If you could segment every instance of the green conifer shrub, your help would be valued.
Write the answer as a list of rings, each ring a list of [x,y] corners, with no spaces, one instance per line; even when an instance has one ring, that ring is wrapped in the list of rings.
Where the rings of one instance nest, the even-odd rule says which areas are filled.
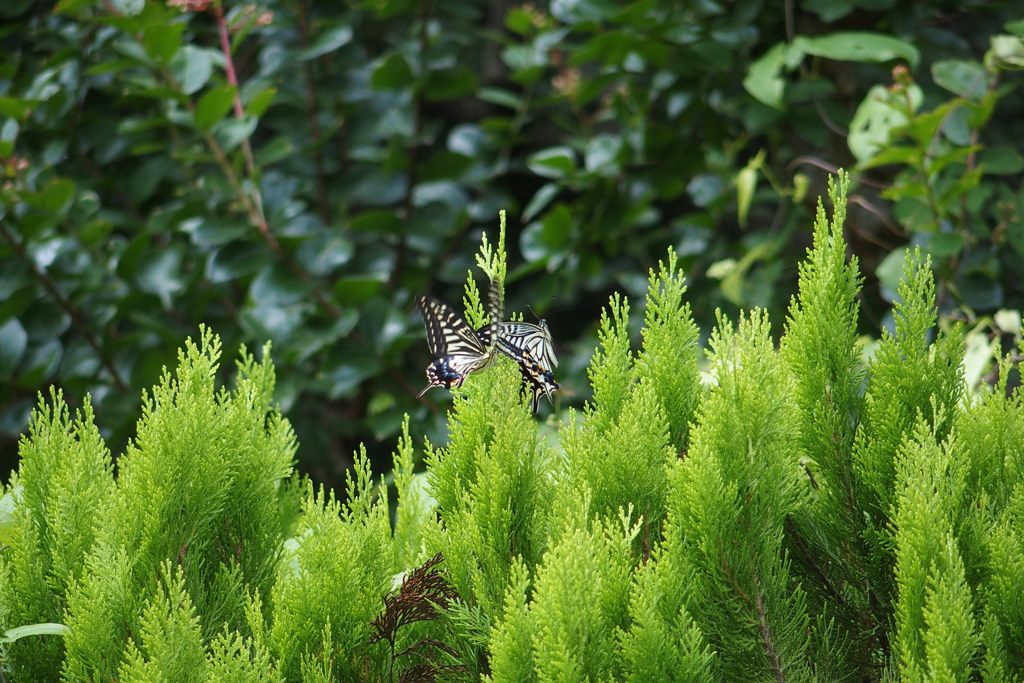
[[[720,314],[703,353],[674,254],[651,271],[638,350],[628,336],[631,302],[614,296],[600,323],[599,346],[588,369],[594,396],[580,413],[552,414],[542,431],[520,393],[520,375],[508,358],[471,377],[452,400],[447,444],[426,444],[419,456],[406,419],[388,477],[378,477],[358,452],[342,493],[312,487],[293,471],[296,438],[272,402],[275,378],[267,347],[260,363],[243,351],[233,388],[216,387],[219,339],[206,328],[144,400],[136,437],[115,461],[103,441],[88,400],[73,417],[59,392],[41,401],[20,447],[21,464],[0,499],[0,646],[5,680],[128,681],[736,681],[1021,680],[1024,670],[1024,393],[1011,387],[1015,358],[1000,358],[996,383],[971,393],[964,385],[964,331],[939,320],[928,262],[912,252],[906,263],[892,327],[868,355],[857,331],[860,275],[843,242],[847,177],[842,173],[830,188],[831,218],[821,205],[782,338],[773,340],[768,314],[756,308],[732,319]],[[483,274],[502,285],[506,268],[503,230],[494,246],[484,243],[478,263]],[[471,325],[485,321],[479,289],[470,274],[466,302]]]

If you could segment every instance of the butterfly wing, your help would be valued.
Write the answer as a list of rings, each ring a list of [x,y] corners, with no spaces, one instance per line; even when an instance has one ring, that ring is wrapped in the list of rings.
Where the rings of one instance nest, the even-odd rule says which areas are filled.
[[[558,361],[554,351],[553,342],[546,321],[540,319],[539,324],[534,324],[522,322],[506,322],[500,323],[498,332],[499,348],[515,360],[524,353],[529,353],[532,359],[548,370],[552,370],[557,367]]]
[[[429,296],[419,296],[417,302],[425,323],[428,347],[432,355],[438,358],[456,354],[465,355],[482,355],[487,352],[485,345],[477,334],[462,317],[445,304]]]
[[[416,302],[423,316],[427,333],[428,348],[437,359],[427,367],[426,372],[429,384],[419,393],[418,398],[435,385],[447,388],[460,387],[468,375],[487,366],[493,359],[493,351],[489,348],[494,335],[488,330],[486,340],[469,326],[465,319],[442,302],[427,296],[419,296]]]
[[[540,394],[544,394],[548,399],[550,403],[553,403],[551,396],[553,392],[559,390],[560,386],[554,378],[553,372],[536,362],[526,350],[518,362],[523,381],[523,390],[531,392],[532,413],[537,414]]]
[[[550,332],[545,321],[541,320],[537,325],[521,322],[504,322],[499,325],[497,347],[502,352],[517,362],[523,379],[523,390],[531,393],[531,401],[533,413],[537,412],[541,393],[551,402],[551,394],[560,388],[553,375],[553,369],[557,364]]]

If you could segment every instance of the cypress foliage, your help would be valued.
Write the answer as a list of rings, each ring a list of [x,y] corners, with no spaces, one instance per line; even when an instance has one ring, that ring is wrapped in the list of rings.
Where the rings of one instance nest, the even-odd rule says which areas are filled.
[[[49,404],[41,399],[29,425],[29,433],[20,442],[21,469],[12,476],[7,495],[17,503],[7,542],[10,546],[0,557],[6,575],[0,597],[7,626],[63,621],[64,602],[69,586],[82,575],[86,563],[85,554],[95,539],[95,529],[114,492],[114,482],[110,455],[94,423],[91,404],[87,399],[73,420],[61,394],[51,392]],[[58,638],[35,638],[17,641],[8,653],[12,675],[25,680],[54,680],[57,676],[63,656],[63,640]]]
[[[289,681],[305,678],[304,671],[319,671],[330,680],[353,680],[365,673],[367,659],[382,667],[385,654],[381,645],[370,645],[370,622],[381,606],[381,598],[390,588],[395,565],[385,489],[372,485],[368,459],[361,451],[346,478],[347,503],[336,501],[333,491],[314,492],[311,485],[303,502],[301,519],[272,591],[273,619],[270,629],[271,647],[281,672]]]
[[[703,364],[678,262],[672,252],[650,275],[639,350],[630,346],[630,302],[616,295],[602,316],[599,347],[589,368],[594,400],[548,425],[560,431],[557,440],[543,439],[520,393],[520,373],[506,357],[469,379],[453,398],[446,445],[426,445],[420,473],[407,419],[393,457],[394,496],[385,481],[375,481],[364,452],[357,453],[342,496],[302,481],[291,471],[296,446],[290,426],[272,407],[274,368],[243,353],[233,389],[215,387],[220,342],[206,329],[144,400],[138,435],[114,466],[87,403],[73,418],[59,393],[41,402],[20,445],[22,462],[0,502],[0,625],[0,671],[7,680],[230,681],[733,681],[1020,680],[1024,671],[1024,397],[1011,387],[1016,357],[1003,357],[995,384],[968,395],[962,378],[963,334],[957,326],[939,329],[929,261],[916,252],[907,260],[893,324],[866,359],[857,334],[858,267],[842,240],[848,179],[843,173],[830,185],[831,217],[819,206],[813,238],[778,349],[764,311],[745,312],[734,321],[720,314]],[[500,290],[506,273],[503,230],[494,246],[484,240],[477,265]],[[467,320],[476,327],[486,322],[480,289],[471,274],[466,289]]]
[[[921,417],[931,424],[940,443],[949,433],[953,416],[963,396],[962,365],[964,343],[962,330],[957,326],[948,334],[934,331],[936,320],[934,283],[930,270],[930,261],[916,250],[906,262],[894,309],[895,331],[884,331],[871,365],[862,418],[854,443],[853,466],[860,483],[859,503],[863,513],[864,527],[861,535],[866,545],[866,582],[875,630],[880,633],[888,632],[895,597],[892,512],[895,505],[896,453]],[[879,646],[888,651],[888,644],[881,642]],[[934,332],[936,340],[928,342]]]
[[[943,420],[935,418],[919,421],[909,440],[900,449],[897,460],[894,525],[896,566],[895,575],[898,591],[895,613],[894,648],[901,680],[965,680],[980,643],[972,591],[967,584],[958,538],[971,507],[965,505],[967,463],[955,456],[958,446],[954,437],[939,443],[935,425]]]
[[[281,480],[290,475],[295,445],[290,425],[269,407],[274,381],[267,348],[262,364],[243,354],[236,391],[215,390],[214,378],[221,348],[211,332],[204,330],[198,347],[189,340],[180,355],[176,376],[166,372],[160,385],[143,398],[143,413],[135,440],[120,459],[116,491],[98,519],[95,546],[86,557],[83,577],[73,582],[67,593],[68,653],[62,673],[67,677],[84,679],[114,677],[131,633],[138,633],[138,614],[157,589],[155,580],[162,562],[170,559],[182,568],[185,590],[199,614],[204,614],[204,637],[210,637],[225,625],[242,628],[247,590],[269,593],[284,540],[280,492]]]
[[[685,606],[717,653],[715,674],[727,680],[774,678],[781,680],[812,680],[807,658],[809,617],[804,590],[792,579],[783,545],[784,520],[797,508],[800,450],[798,437],[799,409],[790,399],[793,381],[788,368],[776,354],[769,333],[769,322],[764,312],[754,311],[741,319],[738,329],[722,317],[711,338],[711,369],[716,383],[699,409],[687,458],[673,468],[670,479],[669,511],[663,551],[689,581]]]
[[[812,246],[799,269],[799,289],[790,306],[785,334],[780,344],[780,354],[792,369],[794,388],[793,397],[800,408],[799,442],[803,450],[807,472],[800,489],[801,504],[789,521],[787,543],[815,613],[834,617],[849,649],[835,657],[818,659],[820,663],[845,661],[847,666],[831,672],[831,678],[839,679],[861,667],[869,667],[879,644],[872,639],[879,630],[865,627],[863,619],[872,612],[870,595],[865,591],[867,556],[863,531],[862,484],[853,467],[853,445],[863,410],[865,373],[857,337],[858,309],[857,297],[861,284],[856,257],[847,259],[843,233],[846,214],[845,197],[849,183],[847,174],[841,173],[829,183],[829,198],[834,210],[830,220],[819,200]],[[829,629],[815,634],[840,637]],[[828,652],[839,644],[821,644]]]
[[[659,262],[657,272],[650,270],[642,332],[643,344],[635,367],[641,382],[652,386],[668,422],[670,443],[677,452],[682,452],[688,442],[690,423],[702,392],[698,362],[699,331],[693,320],[690,305],[684,301],[686,290],[685,279],[678,265],[678,255],[670,249],[666,262]]]

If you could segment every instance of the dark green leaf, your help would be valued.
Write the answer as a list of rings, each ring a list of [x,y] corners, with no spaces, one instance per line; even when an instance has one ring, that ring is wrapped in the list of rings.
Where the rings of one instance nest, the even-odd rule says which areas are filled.
[[[486,102],[515,110],[519,108],[522,102],[521,96],[510,90],[494,87],[481,87],[477,93],[477,97]]]
[[[161,64],[168,64],[182,46],[182,36],[186,24],[180,23],[159,23],[146,26],[142,34],[142,43],[148,55],[155,61]]]
[[[525,222],[529,222],[537,215],[557,196],[560,191],[560,187],[558,184],[549,182],[540,187],[530,200],[524,209],[521,219]]]
[[[716,175],[709,173],[704,173],[692,179],[687,185],[687,191],[691,198],[697,206],[704,207],[708,206],[720,196],[724,190],[724,185],[721,179]]]
[[[30,112],[35,103],[5,95],[0,97],[0,115],[6,116],[15,120],[23,120]]]
[[[259,120],[255,116],[245,115],[242,119],[232,118],[221,121],[213,127],[213,134],[226,152],[235,148],[244,140],[248,139],[256,129]]]
[[[395,90],[407,87],[415,79],[411,68],[403,55],[399,53],[392,53],[382,60],[373,70],[370,81],[372,87],[377,90]]]
[[[912,68],[916,67],[921,55],[913,44],[882,34],[867,32],[839,32],[815,37],[796,36],[792,43],[794,48],[808,54],[836,60],[873,63],[899,59],[905,60]]]
[[[290,138],[283,136],[279,136],[274,138],[262,145],[256,155],[257,164],[261,166],[267,166],[283,160],[290,157],[296,153],[296,149]]]
[[[0,296],[0,323],[3,323],[22,314],[37,300],[38,296],[34,287],[30,286],[25,286]]]
[[[455,67],[431,71],[421,89],[426,101],[440,101],[454,99],[472,94],[476,87],[477,83],[474,73],[465,67]]]
[[[942,259],[962,252],[965,242],[963,237],[954,233],[926,233],[922,236],[921,245],[923,249],[937,259]]]
[[[394,211],[390,210],[371,210],[356,215],[349,224],[349,229],[355,231],[383,232],[384,233],[397,233],[402,225],[402,221]]]
[[[960,286],[961,293],[966,303],[974,309],[980,311],[993,311],[1003,305],[1004,297],[1004,290],[1002,284],[992,276],[979,273],[967,274],[961,279]]]
[[[783,98],[785,83],[780,74],[787,60],[787,53],[790,49],[787,44],[781,43],[774,46],[766,53],[751,64],[743,81],[743,86],[752,97],[769,106],[779,109],[783,108]]]
[[[231,110],[236,90],[229,85],[207,91],[197,102],[194,114],[195,125],[199,130],[206,131],[222,120]]]
[[[52,339],[38,344],[34,344],[28,347],[22,362],[23,371],[18,379],[20,385],[27,388],[35,389],[52,379],[60,363],[63,353],[63,346],[59,339]]]
[[[267,87],[260,90],[253,95],[249,96],[244,102],[244,109],[246,113],[259,117],[263,114],[274,100],[277,94],[277,89],[272,87]]]
[[[350,42],[354,33],[350,24],[346,23],[331,27],[316,37],[309,48],[299,53],[298,59],[305,61],[313,59],[334,51]]]
[[[0,376],[6,379],[12,376],[23,356],[27,345],[28,336],[24,328],[17,318],[10,318],[0,326]]]
[[[304,310],[309,308],[303,304],[296,304],[288,306],[283,306],[257,301],[251,299],[241,313],[241,322],[247,329],[248,333],[255,338],[268,339],[277,344],[284,346],[288,346],[292,337],[303,328],[305,317]]]
[[[338,302],[347,306],[355,306],[364,303],[376,295],[383,285],[383,278],[373,276],[350,276],[338,279],[334,284],[333,291]]]
[[[982,64],[976,62],[963,60],[947,60],[935,62],[932,66],[932,76],[936,84],[958,96],[975,100],[980,98],[988,89],[988,76]]]
[[[523,230],[520,240],[520,248],[525,258],[531,261],[545,261],[551,258],[560,256],[568,242],[572,221],[571,213],[565,204],[559,203],[552,208],[539,222],[532,223]]]
[[[207,279],[214,283],[227,282],[256,272],[265,266],[271,258],[262,244],[251,242],[235,242],[215,250],[210,253],[207,259],[206,274]]]
[[[40,192],[34,195],[26,195],[26,199],[31,205],[55,215],[64,215],[70,207],[76,191],[75,183],[68,179],[57,178],[53,180]]]
[[[584,166],[587,171],[606,177],[614,177],[622,171],[619,158],[623,147],[623,141],[620,136],[609,134],[599,134],[589,140],[584,155]]]
[[[181,253],[175,249],[165,248],[146,255],[141,259],[136,276],[136,281],[141,291],[157,295],[160,299],[165,309],[171,309],[174,296],[184,288],[184,278],[181,272]]]
[[[110,0],[111,7],[119,14],[128,16],[132,16],[141,12],[144,8],[145,4],[145,0]]]
[[[236,220],[212,218],[196,218],[183,222],[178,229],[189,235],[194,244],[204,247],[216,246],[227,243],[243,235],[250,230],[250,226],[240,220]]]
[[[184,94],[190,95],[201,89],[209,80],[213,71],[213,63],[210,51],[190,45],[186,45],[176,53],[168,66],[178,86]]]
[[[907,247],[898,247],[890,252],[880,263],[876,269],[875,273],[883,290],[883,296],[887,299],[891,300],[895,298],[898,286],[902,277],[907,251]]]
[[[292,271],[283,265],[274,263],[264,267],[252,281],[249,291],[250,298],[258,303],[260,307],[271,305],[275,306],[292,304],[308,296],[310,285],[299,280]]]
[[[1016,147],[1008,145],[1002,145],[989,148],[982,151],[979,156],[979,162],[985,174],[1002,175],[1016,175],[1024,171],[1024,158]]]
[[[441,150],[431,155],[424,161],[420,171],[420,179],[424,182],[429,182],[446,179],[459,180],[473,165],[474,159],[465,155],[445,150]]]
[[[576,154],[570,147],[552,147],[532,154],[527,160],[527,165],[531,171],[540,176],[550,178],[562,178],[575,172],[576,168]]]
[[[611,0],[553,0],[550,5],[550,13],[560,21],[569,25],[591,21],[601,21],[622,11],[622,6],[618,3]]]

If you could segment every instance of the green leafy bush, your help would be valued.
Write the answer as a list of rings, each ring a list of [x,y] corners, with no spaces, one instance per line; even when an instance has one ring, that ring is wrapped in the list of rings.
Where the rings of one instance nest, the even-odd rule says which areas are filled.
[[[233,389],[215,387],[221,343],[208,329],[181,351],[177,370],[146,395],[137,435],[114,464],[87,403],[73,418],[59,392],[41,402],[21,443],[19,470],[5,490],[0,580],[3,673],[10,680],[300,680],[304,681],[487,680],[1014,680],[1024,673],[1024,624],[1016,601],[1024,587],[1022,392],[1006,388],[1015,362],[1002,358],[997,384],[970,395],[963,385],[964,328],[937,328],[934,284],[927,258],[916,253],[905,266],[892,333],[886,332],[870,358],[857,335],[859,269],[842,240],[849,178],[843,173],[831,188],[832,219],[821,206],[778,350],[764,309],[719,318],[702,363],[681,270],[672,252],[650,275],[641,349],[629,346],[627,300],[613,296],[590,368],[595,399],[545,437],[519,394],[520,377],[510,361],[471,377],[453,403],[446,446],[427,445],[420,474],[406,422],[393,459],[393,478],[374,481],[365,451],[357,452],[343,499],[298,479],[292,468],[296,444],[291,428],[271,404],[275,375],[267,346],[261,363],[243,352]],[[504,272],[504,244],[483,256],[492,272]]]

